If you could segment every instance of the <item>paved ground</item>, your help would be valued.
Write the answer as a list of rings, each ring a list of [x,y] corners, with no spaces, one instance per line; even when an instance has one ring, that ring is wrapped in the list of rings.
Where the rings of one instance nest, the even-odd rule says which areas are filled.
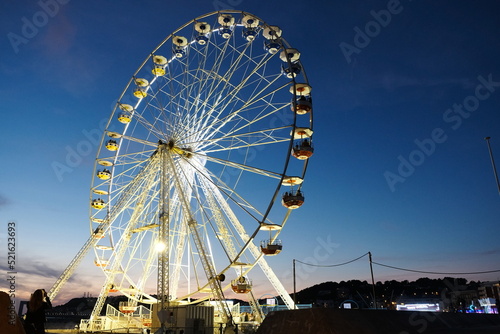
[[[267,316],[264,322],[258,330],[256,334],[306,334],[310,333],[319,334],[489,334],[500,334],[500,315],[415,312],[376,310],[350,310],[315,308],[299,310],[273,312]],[[47,333],[54,334],[76,334],[75,329],[47,329]]]
[[[350,310],[317,308],[311,309],[274,312],[268,315],[256,334],[303,334],[307,333],[330,334],[462,334],[475,334],[500,333],[500,315],[442,313],[375,310]]]

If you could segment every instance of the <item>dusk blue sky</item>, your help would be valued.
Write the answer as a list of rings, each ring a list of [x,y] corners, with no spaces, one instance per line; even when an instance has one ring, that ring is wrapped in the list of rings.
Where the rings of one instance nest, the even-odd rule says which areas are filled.
[[[268,260],[287,289],[292,292],[292,259],[324,265],[346,262],[370,251],[375,262],[416,270],[440,272],[469,272],[499,270],[500,199],[484,137],[491,136],[491,148],[500,165],[500,4],[496,1],[411,0],[335,1],[256,1],[244,0],[190,1],[136,1],[18,0],[0,4],[0,91],[1,111],[0,172],[0,269],[7,272],[7,221],[17,222],[16,281],[18,297],[26,299],[35,288],[49,289],[89,236],[88,201],[98,137],[122,90],[138,66],[163,39],[180,26],[200,15],[226,8],[246,11],[283,30],[283,37],[301,52],[302,63],[314,90],[314,153],[303,185],[307,203],[294,212],[282,234],[284,252]],[[371,279],[367,257],[351,264],[333,268],[297,267],[298,290],[328,280]],[[92,263],[94,254],[89,254],[72,280],[60,293],[57,302],[88,292],[96,296],[105,277]],[[374,266],[375,281],[415,279],[426,275]],[[254,278],[257,296],[274,292],[266,281]],[[499,280],[499,272],[481,275],[458,275],[471,280]],[[58,163],[69,167],[62,172],[53,169]],[[35,31],[26,26],[36,22]],[[435,278],[452,275],[428,275]],[[3,280],[0,289],[8,288]]]

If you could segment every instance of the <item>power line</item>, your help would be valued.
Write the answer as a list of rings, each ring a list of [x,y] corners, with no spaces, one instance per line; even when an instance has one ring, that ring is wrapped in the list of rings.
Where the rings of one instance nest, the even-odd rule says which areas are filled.
[[[293,259],[293,276],[294,298],[294,307],[296,307],[296,298],[297,294],[296,290],[295,269],[295,263],[298,262],[308,266],[317,267],[335,267],[349,264],[358,260],[368,255],[369,255],[370,268],[372,280],[373,294],[373,301],[375,309],[377,308],[375,292],[375,286],[373,274],[372,264],[374,264],[385,267],[397,270],[427,274],[446,275],[467,275],[480,274],[493,273],[500,272],[500,270],[494,270],[474,272],[433,272],[429,271],[417,270],[410,269],[392,266],[372,261],[371,251],[364,254],[352,260],[343,263],[330,265],[321,265],[308,263]]]
[[[479,272],[435,272],[416,270],[397,267],[383,264],[372,261],[372,263],[381,266],[393,269],[404,271],[420,273],[428,274],[447,275],[463,275],[482,274],[500,272],[500,270],[481,271]]]
[[[421,273],[425,274],[448,275],[467,275],[482,274],[495,273],[500,272],[500,270],[493,270],[473,272],[438,272],[410,269],[398,267],[380,263],[373,261],[370,262],[376,265],[402,271]],[[356,261],[368,255],[371,252],[368,252],[352,260],[343,263],[330,265],[323,265],[308,263],[298,260],[294,259],[294,261],[308,266],[317,267],[334,267],[346,265]]]
[[[298,260],[293,260],[300,263],[301,263],[305,265],[316,267],[335,267],[345,265],[351,263],[360,259],[369,254],[368,252],[354,259],[343,263],[331,265],[319,265],[308,263],[303,262]]]

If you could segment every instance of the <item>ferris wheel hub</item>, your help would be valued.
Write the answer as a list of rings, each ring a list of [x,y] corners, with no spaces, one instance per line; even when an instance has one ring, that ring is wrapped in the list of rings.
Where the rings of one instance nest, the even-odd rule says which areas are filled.
[[[182,148],[174,146],[170,149],[177,154],[182,156],[186,158],[190,158],[193,156],[192,149],[190,148]]]
[[[176,145],[175,141],[172,139],[170,139],[167,144],[160,140],[159,143],[159,148],[166,148],[171,151],[186,158],[192,158],[193,154],[193,149],[190,147],[180,147]]]

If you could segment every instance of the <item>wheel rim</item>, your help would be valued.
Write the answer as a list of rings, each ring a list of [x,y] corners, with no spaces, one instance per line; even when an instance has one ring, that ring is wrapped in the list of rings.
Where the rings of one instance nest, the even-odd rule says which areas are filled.
[[[181,300],[188,297],[203,298],[202,293],[208,288],[213,294],[214,286],[202,258],[204,252],[214,275],[248,276],[248,272],[257,264],[268,268],[253,242],[259,230],[269,229],[270,241],[275,240],[282,228],[266,228],[266,226],[284,226],[291,211],[278,205],[280,189],[291,176],[303,181],[308,161],[291,158],[292,149],[298,138],[296,129],[308,128],[312,137],[312,110],[303,115],[292,111],[303,86],[310,87],[299,59],[291,61],[293,54],[280,59],[280,51],[292,49],[282,37],[267,39],[276,29],[250,14],[237,11],[226,11],[207,14],[189,22],[169,35],[143,62],[125,88],[109,120],[96,160],[91,188],[91,232],[98,240],[96,248],[96,262],[104,271],[107,281],[101,294],[112,284],[114,289],[137,301],[156,303],[151,286],[161,274],[167,282],[168,300]],[[217,281],[222,290],[228,290],[231,283]],[[158,254],[162,254],[167,268],[162,270]],[[195,230],[189,228],[191,219],[197,221]],[[167,217],[162,231],[161,213]],[[197,243],[192,233],[196,230],[200,235]],[[160,238],[165,250],[157,250]],[[259,21],[258,25],[249,22],[249,17]],[[274,54],[268,51],[273,47],[280,49]],[[236,272],[225,272],[235,266]],[[220,24],[230,17],[229,24]]]

